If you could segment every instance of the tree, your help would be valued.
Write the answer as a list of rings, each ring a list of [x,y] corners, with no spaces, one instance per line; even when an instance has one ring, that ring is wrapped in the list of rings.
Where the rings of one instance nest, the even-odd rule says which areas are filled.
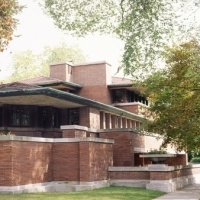
[[[173,145],[179,150],[184,150],[188,151],[198,149],[200,145],[200,132],[199,134],[200,126],[200,45],[196,39],[183,44],[166,48],[164,55],[166,59],[167,67],[164,69],[152,75],[144,82],[145,92],[148,96],[151,103],[149,116],[153,119],[147,124],[148,132],[157,133],[164,137],[164,141],[163,146],[169,143]]]
[[[64,43],[61,44],[55,47],[48,47],[50,46],[45,47],[43,52],[39,54],[36,54],[29,50],[21,52],[14,54],[13,59],[13,72],[11,76],[5,80],[7,82],[26,79],[34,77],[45,76],[49,76],[49,64],[59,62],[71,62],[75,64],[78,63],[83,62],[85,61],[85,57],[79,48],[75,46],[69,46]]]
[[[17,24],[17,20],[15,17],[15,15],[19,13],[22,8],[18,3],[16,0],[0,0],[0,50],[1,52],[5,49],[9,42],[10,41],[12,40],[12,36]]]
[[[164,43],[171,41],[172,35],[174,31],[184,27],[187,32],[190,27],[186,26],[186,18],[195,13],[195,9],[198,8],[198,0],[184,0],[180,1],[168,0],[108,0],[79,0],[81,1],[73,0],[64,1],[66,0],[45,0],[43,6],[45,10],[54,20],[56,25],[61,29],[69,33],[81,36],[98,31],[105,33],[110,33],[115,35],[124,41],[125,45],[124,48],[124,52],[122,60],[123,65],[121,67],[124,71],[124,75],[131,75],[134,77],[143,77],[144,74],[155,69],[157,60],[158,60]],[[187,13],[189,15],[185,15],[180,18],[181,15]]]

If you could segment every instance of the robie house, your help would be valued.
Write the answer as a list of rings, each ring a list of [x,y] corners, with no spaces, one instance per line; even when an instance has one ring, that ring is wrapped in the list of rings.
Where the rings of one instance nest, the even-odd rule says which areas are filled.
[[[132,181],[142,180],[149,181],[149,174],[138,171],[131,174],[120,175],[120,172],[113,172],[113,167],[134,167],[145,166],[151,162],[148,159],[140,158],[140,154],[145,154],[151,149],[158,149],[163,141],[152,136],[138,134],[137,132],[144,120],[143,113],[148,104],[147,99],[141,95],[139,89],[135,87],[132,81],[128,79],[111,76],[111,66],[105,62],[98,62],[75,65],[66,63],[50,64],[50,77],[41,77],[0,85],[0,132],[2,133],[0,137],[0,191],[5,192],[50,191],[71,191],[94,188],[104,186],[109,184],[115,180],[126,180]],[[186,165],[187,162],[185,154],[177,154],[176,159],[170,158],[165,162],[169,165]],[[172,153],[174,149],[169,149]]]

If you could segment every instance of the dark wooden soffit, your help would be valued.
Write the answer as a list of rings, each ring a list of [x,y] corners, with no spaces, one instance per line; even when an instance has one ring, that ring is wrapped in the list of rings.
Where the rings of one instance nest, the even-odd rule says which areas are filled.
[[[139,87],[135,85],[132,83],[129,83],[125,84],[112,84],[108,85],[108,87],[110,90],[123,89],[124,89],[135,92],[136,93],[141,94],[141,91],[144,89],[141,87]]]
[[[32,88],[30,89],[15,90],[5,91],[0,91],[0,104],[11,104],[32,105],[40,105],[53,106],[59,108],[69,108],[85,106],[92,107],[101,110],[105,112],[112,113],[117,115],[122,116],[135,120],[140,121],[144,121],[145,119],[143,117],[121,109],[89,99],[70,93],[50,88]]]

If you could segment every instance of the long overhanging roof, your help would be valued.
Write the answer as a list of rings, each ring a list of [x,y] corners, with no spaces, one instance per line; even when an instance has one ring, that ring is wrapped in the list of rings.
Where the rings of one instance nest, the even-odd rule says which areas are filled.
[[[0,105],[6,104],[23,105],[32,105],[49,106],[53,106],[59,108],[70,108],[81,107],[86,106],[95,108],[101,110],[105,112],[111,113],[138,121],[143,121],[146,119],[143,117],[135,114],[124,110],[119,108],[114,107],[110,105],[105,104],[89,99],[70,93],[51,88],[27,88],[29,89],[14,90],[5,91],[7,90],[1,91],[0,92]]]
[[[68,89],[72,90],[81,89],[82,87],[81,85],[71,82],[67,82],[59,79],[47,77],[40,76],[42,77],[31,78],[26,80],[19,81],[22,83],[34,85],[46,87],[52,87],[60,89]]]

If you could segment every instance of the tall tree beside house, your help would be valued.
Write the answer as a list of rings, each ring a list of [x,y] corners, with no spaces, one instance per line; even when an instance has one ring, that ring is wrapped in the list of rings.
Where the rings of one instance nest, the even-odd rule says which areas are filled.
[[[146,89],[145,92],[149,97],[150,105],[150,114],[154,119],[147,124],[148,131],[158,133],[164,137],[164,146],[169,143],[175,145],[178,150],[184,150],[188,151],[192,150],[199,149],[200,145],[200,70],[200,43],[196,40],[192,40],[192,41],[176,46],[166,48],[164,55],[167,65],[166,69],[156,73],[147,79],[144,85]]]
[[[7,78],[4,82],[8,82],[27,79],[30,78],[42,76],[49,76],[49,64],[50,64],[58,62],[71,62],[74,64],[84,62],[86,59],[81,50],[76,46],[70,46],[64,43],[62,43],[57,46],[53,47],[48,47],[50,46],[45,47],[42,53],[38,54],[32,52],[32,51],[28,50],[21,52],[16,53],[14,54],[12,59],[13,67],[11,76]]]
[[[194,24],[192,20],[188,22],[188,20],[196,11],[199,7],[199,0],[183,0],[179,1],[169,0],[102,0],[104,1],[96,0],[83,0],[79,1],[75,0],[45,0],[43,6],[45,10],[54,20],[56,25],[61,29],[69,33],[80,36],[95,32],[106,33],[112,34],[124,41],[124,52],[122,60],[123,65],[121,67],[123,70],[125,75],[131,75],[134,77],[142,77],[146,74],[156,69],[156,63],[160,56],[160,53],[165,43],[171,41],[172,35],[178,32],[179,35],[180,30],[188,33],[190,29]]]
[[[15,15],[19,13],[22,8],[18,3],[16,0],[0,0],[0,52],[1,52],[7,47],[8,43],[12,40],[12,36],[16,28],[17,22],[17,18],[16,20]]]

